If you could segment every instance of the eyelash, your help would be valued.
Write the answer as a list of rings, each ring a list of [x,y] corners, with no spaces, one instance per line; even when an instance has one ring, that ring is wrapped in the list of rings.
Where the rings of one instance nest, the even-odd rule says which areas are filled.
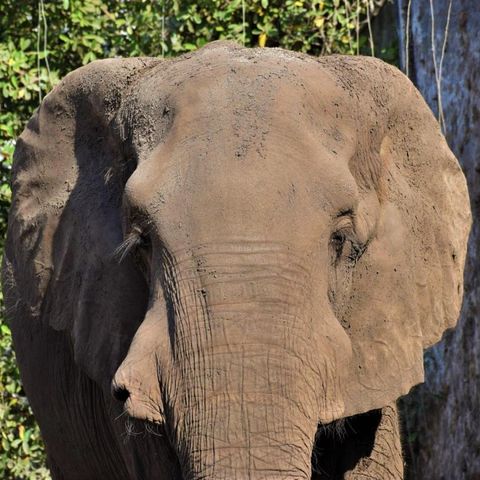
[[[114,255],[118,260],[120,264],[128,254],[132,254],[141,249],[146,249],[150,247],[151,243],[149,236],[137,227],[134,227],[131,231],[117,248],[114,253]]]

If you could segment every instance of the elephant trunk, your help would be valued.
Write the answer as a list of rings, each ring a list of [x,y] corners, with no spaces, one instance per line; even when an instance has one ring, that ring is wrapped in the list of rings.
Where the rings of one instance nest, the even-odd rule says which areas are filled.
[[[174,326],[171,337],[174,366],[170,379],[163,386],[164,396],[171,400],[165,412],[186,479],[241,479],[272,478],[305,479],[311,477],[311,454],[319,417],[320,397],[324,394],[319,383],[325,364],[312,359],[312,353],[317,351],[311,325],[307,325],[305,311],[309,296],[305,271],[290,261],[281,266],[271,263],[266,253],[253,257],[242,255],[213,260],[205,256],[196,258],[194,272],[177,261],[176,270],[162,287],[173,308]]]
[[[164,255],[154,298],[146,318],[136,335],[129,352],[115,378],[116,396],[128,391],[126,406],[130,415],[165,422],[171,442],[178,455],[185,479],[311,479],[311,457],[318,421],[328,422],[341,416],[343,409],[339,392],[337,350],[344,357],[346,351],[335,330],[343,331],[328,308],[328,301],[321,319],[313,315],[311,306],[312,284],[309,271],[301,260],[282,250],[256,246],[245,249],[222,246],[222,254],[210,254],[205,248],[198,252],[171,257]],[[155,413],[156,404],[161,406],[161,416]]]
[[[317,426],[316,409],[306,393],[309,387],[302,374],[305,367],[298,359],[288,359],[288,354],[266,346],[236,344],[230,346],[231,352],[212,352],[199,359],[190,360],[178,368],[186,368],[189,374],[183,375],[181,388],[173,406],[169,420],[173,426],[174,437],[173,441],[178,450],[185,478],[190,479],[280,478],[301,479],[310,478],[312,446]]]

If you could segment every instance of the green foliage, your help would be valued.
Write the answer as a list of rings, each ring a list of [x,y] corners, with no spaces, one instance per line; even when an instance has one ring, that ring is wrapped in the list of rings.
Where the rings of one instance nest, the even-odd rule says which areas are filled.
[[[68,72],[98,58],[121,56],[173,56],[196,49],[213,40],[228,39],[250,46],[272,47],[279,46],[316,55],[328,53],[354,53],[367,42],[364,34],[357,36],[357,27],[364,31],[367,0],[270,0],[200,0],[196,1],[164,0],[79,0],[33,1],[2,0],[0,20],[0,248],[3,244],[11,194],[8,182],[15,140],[44,95]],[[49,479],[38,427],[34,421],[20,382],[11,343],[11,332],[1,316],[0,325],[0,479]]]
[[[11,334],[7,325],[3,323],[0,326],[0,383],[1,387],[0,394],[0,472],[5,479],[13,478],[26,479],[46,479],[50,478],[48,471],[45,467],[43,449],[38,428],[30,412],[26,398],[21,385],[11,345]]]

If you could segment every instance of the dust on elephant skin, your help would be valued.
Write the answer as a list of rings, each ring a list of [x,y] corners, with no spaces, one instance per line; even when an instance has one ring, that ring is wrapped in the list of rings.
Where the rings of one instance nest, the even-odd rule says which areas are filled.
[[[71,73],[48,95],[18,140],[13,171],[13,198],[3,270],[5,295],[22,379],[46,443],[49,464],[54,479],[318,479],[403,478],[403,466],[395,401],[423,379],[423,349],[438,341],[444,330],[455,325],[462,298],[462,278],[470,216],[465,180],[430,111],[408,79],[391,66],[372,58],[334,56],[315,58],[278,49],[245,49],[231,43],[217,42],[175,60],[137,58],[96,61]]]

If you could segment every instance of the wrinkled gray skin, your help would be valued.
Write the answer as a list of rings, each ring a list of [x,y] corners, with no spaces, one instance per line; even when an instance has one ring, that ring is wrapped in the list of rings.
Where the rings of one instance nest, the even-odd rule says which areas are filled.
[[[395,400],[423,379],[422,351],[456,322],[462,296],[462,275],[470,217],[464,177],[425,104],[410,82],[396,70],[375,59],[343,57],[312,58],[279,50],[247,50],[232,44],[217,43],[171,62],[149,59],[120,59],[95,62],[68,75],[45,100],[20,137],[15,154],[12,206],[3,272],[5,293],[22,379],[46,443],[49,463],[54,479],[401,479],[403,470]]]

